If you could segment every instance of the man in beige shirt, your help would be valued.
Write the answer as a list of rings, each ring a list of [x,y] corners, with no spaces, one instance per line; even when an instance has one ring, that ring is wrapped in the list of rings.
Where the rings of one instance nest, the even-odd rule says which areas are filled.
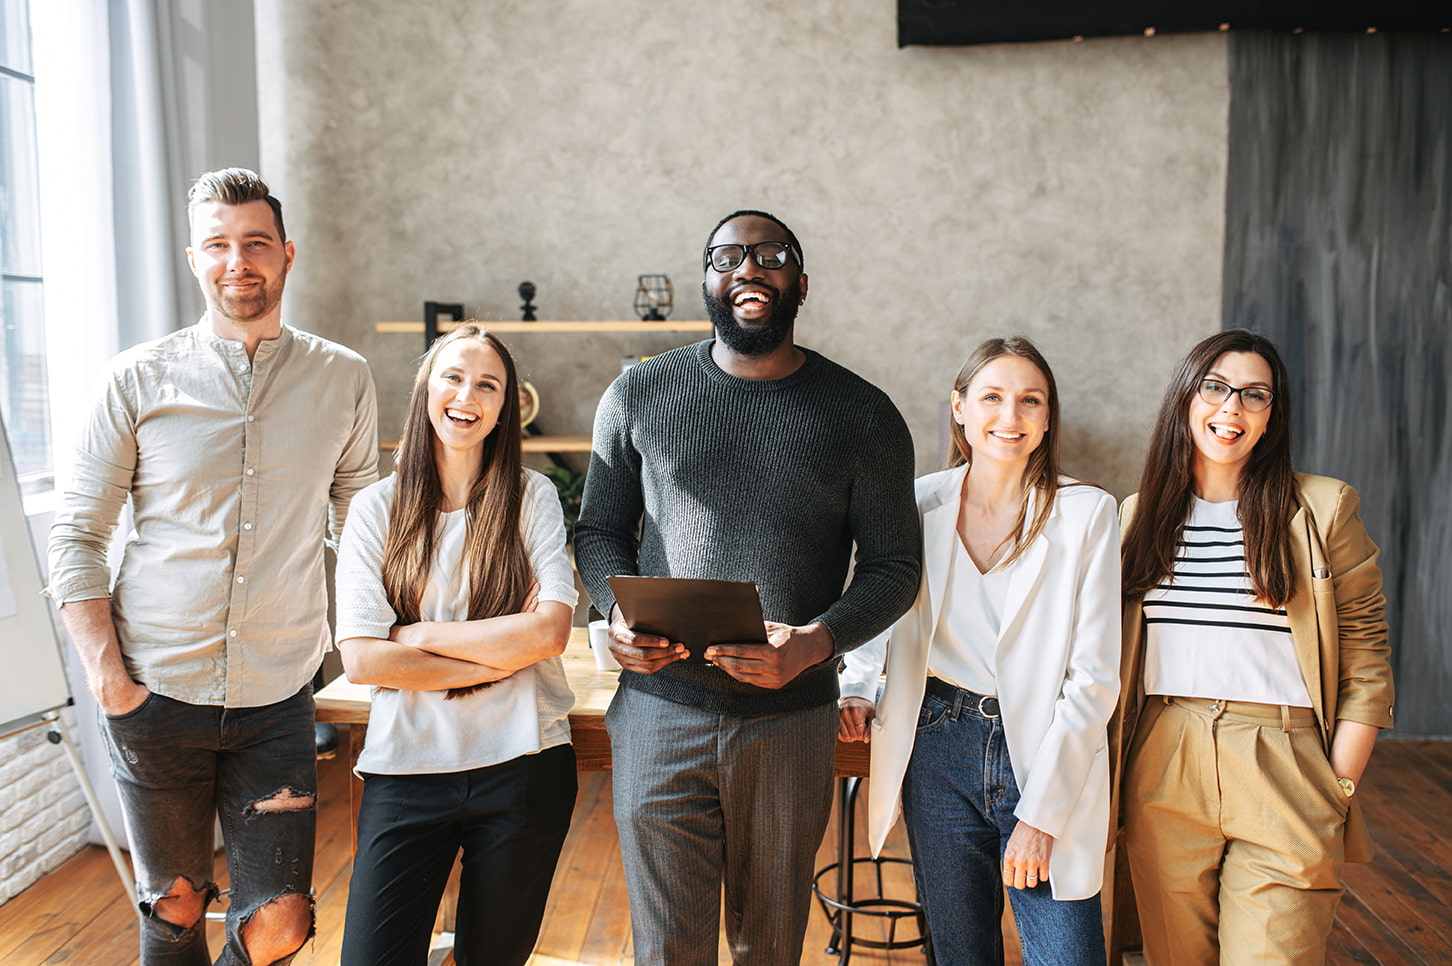
[[[281,296],[294,256],[278,202],[253,171],[226,169],[202,175],[189,190],[190,264],[208,305],[199,323],[119,354],[79,436],[73,475],[50,538],[50,589],[85,666],[125,812],[137,874],[143,963],[210,963],[202,914],[218,891],[212,875],[214,820],[221,817],[231,888],[225,947],[216,963],[288,963],[312,933],[311,880],[317,786],[311,681],[328,641],[323,542],[338,538],[350,498],[377,477],[376,401],[369,367],[359,354],[281,322]],[[136,521],[113,587],[105,553],[128,498]]]

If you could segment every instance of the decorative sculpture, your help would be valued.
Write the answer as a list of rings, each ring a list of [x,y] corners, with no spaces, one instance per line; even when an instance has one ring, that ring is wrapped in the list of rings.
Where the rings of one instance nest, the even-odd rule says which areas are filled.
[[[532,302],[537,290],[535,284],[529,281],[523,281],[518,288],[518,293],[525,303],[520,307],[523,313],[521,321],[530,322],[538,321],[535,312],[537,307]]]

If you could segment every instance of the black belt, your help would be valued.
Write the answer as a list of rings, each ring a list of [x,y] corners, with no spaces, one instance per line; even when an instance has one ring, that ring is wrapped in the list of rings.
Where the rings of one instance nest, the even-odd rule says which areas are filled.
[[[995,696],[984,695],[952,685],[937,678],[929,676],[926,682],[926,693],[955,704],[955,709],[964,708],[972,710],[986,719],[995,719],[1000,717],[999,699]]]

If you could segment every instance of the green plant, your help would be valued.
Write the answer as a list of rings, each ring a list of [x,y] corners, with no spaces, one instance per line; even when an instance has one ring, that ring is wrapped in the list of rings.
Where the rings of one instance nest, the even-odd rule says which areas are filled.
[[[567,532],[567,540],[572,542],[575,525],[578,519],[583,493],[586,472],[573,470],[567,466],[559,465],[545,467],[542,472],[551,479],[556,488],[560,500]]]

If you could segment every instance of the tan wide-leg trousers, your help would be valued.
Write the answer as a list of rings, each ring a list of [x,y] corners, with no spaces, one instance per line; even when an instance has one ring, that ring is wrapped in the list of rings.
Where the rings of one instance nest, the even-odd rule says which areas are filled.
[[[1125,842],[1143,933],[1145,958],[1151,966],[1215,964],[1322,964],[1341,889],[1344,821],[1349,805],[1326,758],[1312,710],[1249,703],[1150,696],[1126,766],[1123,802]]]

